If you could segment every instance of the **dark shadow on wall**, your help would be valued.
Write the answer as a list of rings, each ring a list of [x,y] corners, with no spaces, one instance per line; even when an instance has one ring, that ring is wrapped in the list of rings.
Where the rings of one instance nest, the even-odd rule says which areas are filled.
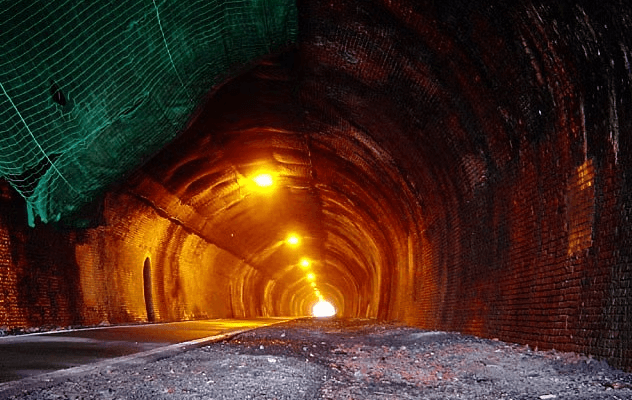
[[[154,322],[156,319],[153,300],[152,287],[151,259],[147,257],[144,262],[143,273],[143,277],[144,297],[146,308],[147,314],[147,318],[148,322]]]

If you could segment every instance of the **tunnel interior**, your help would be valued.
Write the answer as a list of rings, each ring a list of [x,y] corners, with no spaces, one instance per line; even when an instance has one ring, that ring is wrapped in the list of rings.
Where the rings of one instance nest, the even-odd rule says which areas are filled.
[[[507,5],[455,1],[433,2],[375,0],[356,3],[299,1],[297,5],[297,38],[245,64],[207,89],[180,127],[171,129],[174,138],[111,184],[87,206],[88,228],[41,222],[29,227],[27,207],[9,175],[0,195],[0,324],[7,327],[187,320],[201,318],[308,315],[319,298],[329,301],[341,317],[399,320],[422,328],[446,330],[595,355],[621,368],[632,369],[632,232],[629,221],[632,208],[630,134],[632,120],[631,7],[620,2],[607,2],[597,7],[578,2]],[[168,120],[162,109],[142,109],[129,118]],[[255,182],[265,173],[269,186]]]

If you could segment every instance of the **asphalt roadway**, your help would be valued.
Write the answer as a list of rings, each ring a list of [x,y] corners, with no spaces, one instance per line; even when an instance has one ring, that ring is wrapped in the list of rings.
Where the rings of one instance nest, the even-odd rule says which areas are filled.
[[[188,348],[195,347],[249,330],[287,321],[280,318],[260,318],[256,319],[226,319],[133,325],[102,327],[0,337],[0,391],[12,381],[55,375],[56,371],[72,369],[79,370],[106,363],[127,361],[131,358],[155,358]]]

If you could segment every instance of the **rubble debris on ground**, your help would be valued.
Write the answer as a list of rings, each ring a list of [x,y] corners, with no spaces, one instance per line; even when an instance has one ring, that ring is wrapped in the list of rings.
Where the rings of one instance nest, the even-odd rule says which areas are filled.
[[[33,390],[26,389],[9,398],[16,399],[364,399],[505,399],[509,400],[544,399],[632,399],[632,375],[612,368],[604,362],[576,354],[553,351],[537,351],[525,346],[447,332],[425,331],[399,324],[374,322],[369,320],[305,319],[254,330],[224,341],[139,366],[118,366]]]

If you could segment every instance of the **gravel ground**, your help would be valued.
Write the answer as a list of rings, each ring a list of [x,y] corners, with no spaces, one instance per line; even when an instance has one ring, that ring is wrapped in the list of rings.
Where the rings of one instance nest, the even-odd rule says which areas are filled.
[[[379,324],[364,320],[323,319],[319,320],[300,320],[260,329],[239,335],[227,340],[140,365],[117,365],[34,389],[25,389],[9,399],[514,399],[632,399],[632,375],[609,367],[606,363],[572,353],[533,350],[528,347],[453,333],[425,331],[396,324]]]

